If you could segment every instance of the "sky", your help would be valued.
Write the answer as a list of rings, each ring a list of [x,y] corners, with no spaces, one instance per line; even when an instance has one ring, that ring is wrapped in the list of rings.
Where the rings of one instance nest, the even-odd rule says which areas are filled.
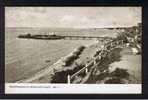
[[[55,28],[53,27],[68,28],[93,28],[112,27],[117,27],[132,26],[137,25],[137,23],[141,22],[142,11],[141,13],[142,8],[140,7],[6,7],[5,10],[5,26],[8,27],[50,27]]]

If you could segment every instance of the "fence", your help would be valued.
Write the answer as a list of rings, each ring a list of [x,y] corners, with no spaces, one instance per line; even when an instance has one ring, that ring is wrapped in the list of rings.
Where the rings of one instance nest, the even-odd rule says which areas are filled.
[[[115,48],[120,48],[124,47],[124,43],[123,40],[120,40],[116,41],[112,41],[108,43],[105,44],[102,49],[100,53],[95,57],[93,57],[89,63],[84,66],[86,67],[84,67],[72,75],[68,75],[67,78],[67,83],[70,84],[72,79],[73,79],[78,75],[83,72],[85,72],[86,76],[89,71],[89,68],[93,66],[98,65],[101,63],[103,57],[104,59],[106,57],[108,53],[111,53],[109,52]]]

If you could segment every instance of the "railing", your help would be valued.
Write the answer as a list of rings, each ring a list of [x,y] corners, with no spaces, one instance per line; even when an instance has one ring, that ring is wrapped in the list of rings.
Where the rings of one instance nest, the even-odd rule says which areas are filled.
[[[123,47],[124,42],[122,41],[124,40],[119,40],[117,41],[112,41],[108,43],[107,43],[104,45],[103,46],[101,49],[101,52],[97,55],[99,56],[94,57],[90,60],[93,60],[91,61],[87,64],[84,66],[86,67],[84,67],[72,75],[68,75],[67,78],[67,83],[70,84],[72,79],[74,79],[76,76],[85,71],[86,76],[89,71],[88,68],[93,66],[98,65],[101,63],[103,57],[104,58],[105,58],[109,52],[115,48],[117,48],[121,47],[119,48]]]

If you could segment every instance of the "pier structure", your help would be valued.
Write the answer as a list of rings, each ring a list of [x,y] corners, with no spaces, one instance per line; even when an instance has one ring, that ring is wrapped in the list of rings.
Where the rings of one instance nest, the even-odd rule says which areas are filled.
[[[19,35],[18,38],[29,39],[34,39],[49,40],[63,39],[68,40],[66,39],[73,40],[81,40],[79,39],[83,40],[87,40],[94,39],[102,41],[106,40],[104,41],[109,41],[113,39],[114,38],[109,37],[105,37],[95,36],[86,36],[72,35],[59,35],[52,33],[53,34],[48,34],[44,35],[46,34],[42,35],[44,34],[39,34],[33,35],[29,33],[30,34]]]
[[[83,40],[87,39],[85,40],[90,39],[96,39],[105,40],[109,40],[113,38],[109,37],[105,37],[91,36],[82,36],[68,35],[58,35],[60,36],[64,39],[85,39]]]

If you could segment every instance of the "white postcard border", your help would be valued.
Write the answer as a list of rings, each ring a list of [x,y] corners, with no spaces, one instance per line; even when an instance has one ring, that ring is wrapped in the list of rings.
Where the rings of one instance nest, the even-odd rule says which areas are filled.
[[[142,84],[45,84],[23,83],[6,83],[5,86],[5,93],[8,94],[141,94],[142,92]]]

